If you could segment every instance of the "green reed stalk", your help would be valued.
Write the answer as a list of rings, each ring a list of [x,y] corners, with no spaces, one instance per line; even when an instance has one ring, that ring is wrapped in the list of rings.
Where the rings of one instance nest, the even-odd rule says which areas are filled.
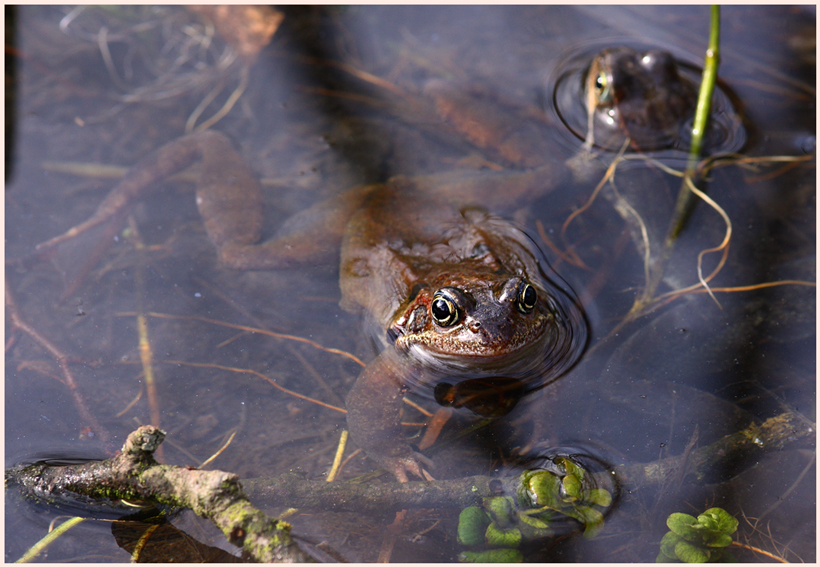
[[[720,10],[719,5],[712,5],[711,10],[710,33],[692,131],[691,145],[686,168],[667,236],[660,256],[655,263],[643,294],[636,302],[631,312],[632,318],[637,317],[651,303],[670,257],[677,238],[682,231],[693,208],[693,196],[687,185],[687,180],[695,177],[702,146],[703,138],[710,114],[712,97],[716,82],[719,62]]]

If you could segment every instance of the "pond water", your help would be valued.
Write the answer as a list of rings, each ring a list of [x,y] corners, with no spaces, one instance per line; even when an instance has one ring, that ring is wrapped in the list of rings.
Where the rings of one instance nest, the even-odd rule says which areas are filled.
[[[359,184],[438,174],[495,181],[549,164],[561,180],[530,194],[499,183],[487,205],[522,228],[550,260],[544,270],[578,295],[589,336],[582,359],[564,377],[529,395],[500,420],[487,424],[460,410],[446,422],[439,441],[426,451],[438,481],[478,475],[507,475],[534,460],[555,468],[555,456],[569,456],[600,476],[614,470],[613,496],[601,533],[590,540],[573,520],[522,548],[526,561],[655,561],[670,512],[697,514],[719,505],[740,521],[731,552],[740,561],[816,561],[815,445],[813,435],[782,434],[775,442],[717,462],[696,479],[673,470],[660,481],[634,481],[639,465],[692,454],[751,425],[787,415],[805,431],[815,423],[816,306],[815,7],[728,6],[723,9],[716,126],[707,135],[707,152],[726,154],[699,184],[732,223],[727,257],[710,284],[714,298],[697,287],[699,257],[723,242],[728,226],[718,209],[699,201],[674,246],[648,310],[628,318],[659,263],[681,179],[668,171],[686,167],[685,144],[676,142],[647,153],[628,141],[612,181],[594,190],[623,144],[598,142],[587,150],[582,80],[592,56],[610,46],[665,50],[674,56],[687,79],[697,81],[709,31],[709,7],[425,6],[288,8],[272,42],[246,67],[201,16],[178,7],[74,8],[24,6],[6,12],[13,88],[7,87],[6,249],[6,467],[43,459],[90,459],[111,456],[137,424],[156,423],[169,433],[160,459],[172,465],[199,466],[232,437],[230,444],[205,468],[226,470],[251,480],[294,471],[316,481],[327,477],[345,421],[343,413],[281,391],[272,384],[340,409],[362,368],[350,357],[318,348],[337,349],[369,362],[379,347],[361,318],[340,308],[338,249],[320,242],[325,259],[296,268],[245,272],[221,268],[200,220],[189,177],[167,179],[129,211],[144,248],[126,233],[100,227],[38,255],[34,247],[89,218],[124,170],[146,154],[185,133],[186,123],[201,124],[237,98],[213,128],[226,134],[263,182],[266,238],[294,214]],[[393,531],[396,509],[358,512],[302,508],[288,518],[294,534],[347,561],[450,562],[466,549],[456,539],[459,508],[411,509]],[[61,536],[37,561],[128,561],[127,524],[110,523],[111,514],[33,504],[6,490],[5,560],[15,561],[46,534],[50,523],[77,513],[92,517]],[[456,132],[429,100],[432,83],[482,103],[471,122],[499,125],[525,139],[547,140],[516,163],[503,150]],[[174,527],[207,545],[238,553],[215,529],[187,512],[172,517]],[[141,365],[136,312],[145,312],[156,383],[150,388]],[[151,560],[196,560],[170,544],[180,531],[160,537]],[[360,452],[345,463],[340,482],[375,469],[378,465]],[[429,391],[410,393],[430,413],[440,409]],[[719,266],[720,250],[701,258],[704,278]],[[291,506],[259,498],[259,508],[275,516]],[[408,407],[403,420],[418,423],[426,416]],[[405,428],[418,444],[424,431],[418,426]]]

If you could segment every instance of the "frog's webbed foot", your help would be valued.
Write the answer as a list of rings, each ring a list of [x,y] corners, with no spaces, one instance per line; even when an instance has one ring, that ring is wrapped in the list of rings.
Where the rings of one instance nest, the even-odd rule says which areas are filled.
[[[432,468],[432,462],[425,456],[413,451],[405,436],[400,420],[402,400],[405,392],[404,381],[407,373],[412,371],[408,362],[390,346],[365,368],[348,395],[346,402],[348,427],[353,439],[372,459],[402,482],[408,482],[408,475],[430,480],[432,476],[424,468]]]
[[[425,456],[417,452],[412,452],[410,456],[396,457],[390,457],[377,459],[380,465],[395,476],[398,481],[403,483],[409,481],[408,477],[408,473],[428,481],[436,480],[424,467],[432,468],[432,461]]]

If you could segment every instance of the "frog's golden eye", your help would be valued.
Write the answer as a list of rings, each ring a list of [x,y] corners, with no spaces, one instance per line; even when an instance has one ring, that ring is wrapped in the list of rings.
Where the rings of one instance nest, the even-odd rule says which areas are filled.
[[[601,70],[595,80],[595,91],[600,101],[605,102],[609,99],[611,94],[610,83],[607,73],[603,70]]]
[[[520,288],[517,300],[517,307],[519,311],[525,314],[532,312],[537,302],[537,293],[534,287],[528,283],[524,283]]]
[[[457,307],[453,300],[440,292],[435,294],[431,306],[431,313],[435,321],[439,326],[446,327],[454,325],[458,321],[459,315]]]

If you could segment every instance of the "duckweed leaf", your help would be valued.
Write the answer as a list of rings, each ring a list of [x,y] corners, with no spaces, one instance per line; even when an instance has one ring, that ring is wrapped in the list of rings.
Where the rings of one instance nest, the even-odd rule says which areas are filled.
[[[540,471],[531,475],[527,480],[527,486],[530,497],[534,499],[533,505],[544,506],[549,506],[556,509],[559,505],[558,498],[560,479],[551,473],[546,471]]]
[[[687,514],[676,513],[669,516],[667,520],[667,524],[671,531],[662,538],[660,546],[660,554],[657,561],[663,561],[667,558],[672,559],[676,558],[684,562],[692,563],[711,562],[730,562],[733,556],[724,549],[733,543],[731,534],[735,532],[738,526],[737,520],[721,508],[712,508],[695,518]]]
[[[591,489],[586,493],[585,501],[606,508],[610,506],[612,502],[612,497],[610,492],[604,489]]]
[[[548,527],[542,528],[536,527],[522,521],[518,526],[522,536],[522,541],[530,541],[541,540],[555,534],[552,529]],[[521,516],[522,520],[523,516]]]
[[[582,518],[582,522],[585,524],[584,537],[588,539],[592,539],[600,532],[604,525],[604,515],[599,511],[590,507],[578,507],[577,511]]]
[[[675,553],[675,547],[681,540],[680,536],[670,531],[665,534],[660,543],[660,548],[661,554],[668,558],[677,560],[677,557]]]
[[[696,518],[690,515],[682,513],[672,513],[667,519],[667,525],[671,531],[675,533],[685,540],[692,542],[697,542],[701,540],[701,531]]]
[[[521,532],[518,528],[506,529],[501,529],[495,524],[490,524],[487,528],[485,534],[485,541],[488,546],[494,547],[517,548],[520,544],[522,540]]]
[[[563,487],[566,493],[576,500],[581,500],[581,492],[582,484],[578,477],[574,475],[568,475],[563,478]]]
[[[554,462],[559,465],[559,468],[563,469],[567,476],[574,476],[577,478],[584,478],[586,475],[586,471],[569,458],[561,457],[556,458]]]
[[[457,537],[460,544],[467,546],[475,546],[483,544],[485,532],[490,523],[490,519],[484,510],[476,506],[472,506],[462,510],[459,517]]]
[[[727,535],[736,532],[738,525],[738,520],[721,508],[716,507],[705,511],[704,513],[698,516],[698,521],[707,526],[711,529]]]
[[[708,561],[710,557],[709,553],[701,548],[688,542],[688,541],[680,540],[675,547],[675,555],[682,561],[688,563],[703,563]]]
[[[514,510],[515,506],[512,497],[499,496],[497,497],[488,497],[483,499],[483,504],[493,521],[502,528],[507,528],[514,524],[514,518],[515,514]]]
[[[719,535],[707,543],[706,542],[707,547],[716,548],[721,548],[726,547],[732,544],[732,537],[727,534],[719,534]]]
[[[546,529],[549,527],[547,522],[540,518],[527,515],[528,514],[519,514],[518,518],[520,523],[523,523],[538,529]]]
[[[458,558],[460,562],[489,563],[517,563],[523,561],[523,555],[518,549],[495,549],[490,551],[477,552],[465,551],[459,554]]]

